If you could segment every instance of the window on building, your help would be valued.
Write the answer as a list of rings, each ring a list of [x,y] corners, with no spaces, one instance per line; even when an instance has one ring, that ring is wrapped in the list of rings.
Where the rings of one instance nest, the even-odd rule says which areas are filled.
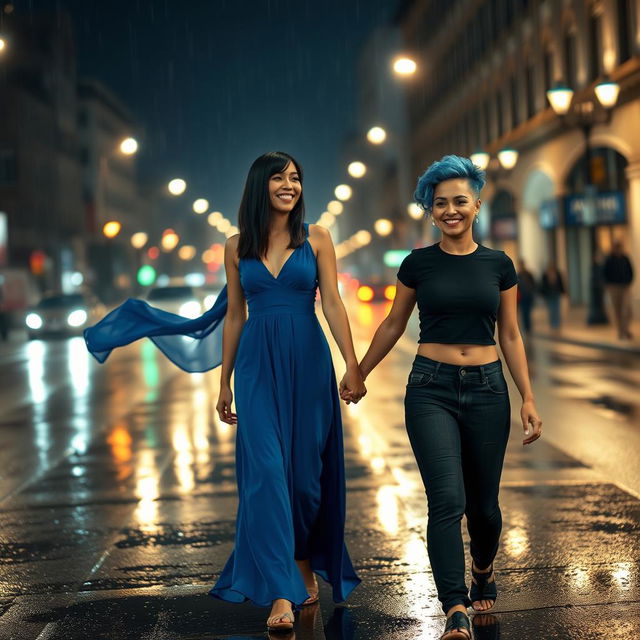
[[[528,60],[525,70],[526,109],[526,116],[528,120],[534,116],[536,111],[535,106],[535,68],[533,62]]]
[[[498,138],[502,136],[505,130],[504,123],[504,115],[503,108],[502,91],[497,91],[495,101],[495,107],[497,130],[497,136]]]
[[[633,46],[636,16],[635,15],[635,4],[634,0],[616,0],[617,8],[618,36],[619,58],[619,62],[622,63],[630,59],[633,55]]]
[[[602,72],[602,21],[601,16],[592,13],[589,18],[589,72],[591,82],[597,79]]]
[[[546,96],[546,92],[553,87],[554,80],[553,69],[553,53],[550,47],[547,47],[544,52],[543,57],[543,65],[544,85],[543,90]]]
[[[511,117],[511,124],[512,128],[516,128],[520,124],[519,109],[519,95],[517,79],[515,76],[512,76],[510,80],[510,95]]]
[[[17,179],[17,160],[15,151],[10,149],[0,149],[0,186],[10,186],[15,184]]]
[[[564,58],[564,67],[565,79],[569,86],[574,89],[576,88],[576,37],[574,32],[567,31],[564,36],[563,40]]]

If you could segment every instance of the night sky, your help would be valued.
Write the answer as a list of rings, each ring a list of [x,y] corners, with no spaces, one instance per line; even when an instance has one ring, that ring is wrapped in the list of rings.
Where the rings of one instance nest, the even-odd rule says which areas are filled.
[[[95,77],[108,86],[130,108],[143,128],[139,163],[143,176],[162,182],[174,176],[184,177],[189,185],[187,202],[202,196],[234,221],[249,163],[264,151],[284,150],[298,158],[305,171],[305,195],[308,219],[313,222],[333,195],[333,187],[347,178],[345,167],[338,163],[344,135],[355,132],[356,64],[358,49],[372,29],[391,20],[397,0],[172,0],[15,0],[17,12],[65,8],[72,17],[76,33],[78,74]]]

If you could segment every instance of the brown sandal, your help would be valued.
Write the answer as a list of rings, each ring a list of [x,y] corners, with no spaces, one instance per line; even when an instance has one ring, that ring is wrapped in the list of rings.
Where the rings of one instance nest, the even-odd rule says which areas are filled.
[[[294,618],[292,613],[286,612],[282,614],[276,614],[267,619],[267,630],[271,632],[287,632],[293,629]],[[284,619],[288,619],[288,621],[281,621]]]

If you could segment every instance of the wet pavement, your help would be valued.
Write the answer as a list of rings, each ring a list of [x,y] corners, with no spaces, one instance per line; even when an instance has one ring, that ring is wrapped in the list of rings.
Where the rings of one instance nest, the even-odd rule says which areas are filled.
[[[95,365],[79,340],[24,343],[18,339],[0,347],[0,490],[0,640],[77,639],[196,640],[263,638],[267,610],[247,605],[229,605],[206,596],[233,546],[235,499],[233,428],[218,422],[214,412],[218,372],[190,376],[175,369],[148,342],[115,352],[106,365]],[[544,440],[522,449],[517,402],[513,401],[513,426],[501,491],[504,528],[497,564],[500,595],[492,615],[474,617],[475,638],[536,638],[601,639],[633,637],[640,629],[640,437],[638,404],[639,356],[540,340],[532,345],[532,363],[538,406],[545,422]],[[402,397],[415,342],[407,336],[368,380],[369,394],[360,404],[344,408],[348,492],[347,544],[362,582],[345,605],[333,605],[328,587],[322,584],[320,604],[304,611],[296,624],[295,639],[404,640],[438,638],[444,627],[425,547],[426,499],[404,430]],[[383,314],[383,308],[361,305],[350,308],[359,354]]]

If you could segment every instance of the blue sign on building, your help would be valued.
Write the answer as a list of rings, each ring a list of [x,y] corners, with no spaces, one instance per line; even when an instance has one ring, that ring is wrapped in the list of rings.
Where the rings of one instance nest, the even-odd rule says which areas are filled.
[[[627,222],[626,206],[624,195],[620,190],[607,192],[595,193],[591,195],[573,195],[565,197],[565,222],[567,226],[585,226],[615,224],[623,224]]]

